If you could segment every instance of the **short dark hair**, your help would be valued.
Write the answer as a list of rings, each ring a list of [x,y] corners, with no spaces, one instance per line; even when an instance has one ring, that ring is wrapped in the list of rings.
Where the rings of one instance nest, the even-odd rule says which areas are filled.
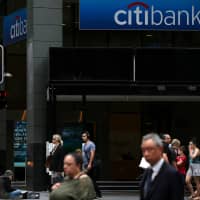
[[[69,153],[65,156],[72,156],[74,159],[76,164],[81,166],[80,167],[81,169],[83,162],[82,155],[80,153],[74,152],[70,152],[72,153]]]
[[[180,150],[184,153],[186,153],[186,149],[185,146],[180,146]]]
[[[197,145],[197,138],[195,137],[193,137],[189,140],[195,145]]]
[[[89,139],[90,135],[89,131],[83,131],[82,134],[86,134]]]

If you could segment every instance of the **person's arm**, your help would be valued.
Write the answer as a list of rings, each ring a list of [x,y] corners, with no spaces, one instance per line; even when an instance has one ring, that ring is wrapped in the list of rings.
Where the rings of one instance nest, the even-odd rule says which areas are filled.
[[[90,170],[92,168],[92,164],[95,156],[95,151],[93,148],[90,152],[90,159],[89,160],[87,169]]]
[[[60,187],[61,183],[58,182],[56,183],[53,185],[52,184],[51,190],[54,190]]]
[[[178,167],[177,169],[177,165],[176,161],[172,161],[172,165],[177,171]]]
[[[177,160],[177,164],[176,162],[177,166],[181,166],[183,164],[183,160],[181,158],[178,162]]]
[[[189,157],[192,158],[193,151],[193,147],[192,149],[191,145],[188,146],[189,153]]]
[[[168,149],[168,145],[165,143],[163,143],[163,158],[167,164],[168,162],[169,164],[169,159],[167,153]]]
[[[178,169],[177,166],[176,158],[177,156],[174,150],[172,149],[170,149],[171,157],[172,162],[171,160],[172,164],[172,167],[173,165],[176,170]]]
[[[180,156],[178,161],[177,162],[177,166],[181,166],[185,164],[186,160],[187,159],[183,156]]]
[[[168,157],[166,153],[163,153],[163,158],[165,161],[165,162],[169,163]]]
[[[190,157],[193,159],[197,157],[199,154],[199,149],[197,148],[195,148],[195,150],[193,154],[191,153],[190,152]]]

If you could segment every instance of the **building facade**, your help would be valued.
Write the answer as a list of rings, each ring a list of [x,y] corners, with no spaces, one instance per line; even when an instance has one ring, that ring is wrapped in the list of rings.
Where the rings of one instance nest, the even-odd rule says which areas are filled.
[[[50,139],[52,134],[56,132],[63,134],[68,130],[81,130],[83,127],[89,129],[97,145],[97,150],[103,161],[100,180],[134,180],[139,174],[138,163],[140,159],[140,140],[143,135],[150,131],[171,133],[173,137],[181,139],[182,143],[186,145],[190,137],[197,136],[200,130],[199,125],[200,98],[199,93],[199,85],[194,83],[179,85],[152,84],[138,87],[135,93],[126,93],[122,87],[115,89],[111,88],[98,94],[80,93],[77,88],[69,88],[68,84],[66,88],[71,90],[70,95],[66,91],[55,95],[51,95],[52,90],[49,78],[49,47],[70,47],[133,48],[153,47],[158,48],[200,48],[200,42],[199,31],[181,30],[172,31],[156,30],[79,30],[79,1],[74,0],[38,1],[40,0],[28,1],[6,0],[8,1],[0,1],[1,25],[1,41],[4,41],[3,26],[4,18],[25,7],[27,13],[27,32],[26,39],[5,46],[5,71],[13,74],[12,78],[5,77],[5,82],[1,86],[2,90],[6,90],[8,94],[7,99],[7,107],[0,110],[0,139],[0,155],[6,155],[6,162],[1,162],[1,168],[15,168],[16,176],[19,181],[23,175],[28,187],[33,190],[42,190],[46,188],[47,180],[44,163],[45,159],[45,142]],[[14,140],[13,134],[17,121],[27,121],[27,151],[25,167],[19,167],[14,167],[13,146]],[[22,115],[26,109],[26,118]]]

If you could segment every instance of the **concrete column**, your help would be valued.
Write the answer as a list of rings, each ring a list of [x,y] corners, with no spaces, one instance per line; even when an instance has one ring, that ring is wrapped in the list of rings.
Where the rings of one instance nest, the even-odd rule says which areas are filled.
[[[46,91],[48,83],[49,59],[49,46],[62,46],[62,0],[27,0],[28,25],[27,30],[27,113],[28,131],[27,136],[28,150],[28,154],[27,158],[29,165],[27,165],[26,176],[27,188],[36,191],[40,191],[46,189],[45,172],[45,145],[46,135],[48,130],[46,130]]]

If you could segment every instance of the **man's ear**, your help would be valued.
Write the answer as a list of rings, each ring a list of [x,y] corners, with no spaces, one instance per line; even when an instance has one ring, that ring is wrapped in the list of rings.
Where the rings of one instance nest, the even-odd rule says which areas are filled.
[[[164,147],[162,146],[160,146],[161,151],[163,154],[164,150]]]

